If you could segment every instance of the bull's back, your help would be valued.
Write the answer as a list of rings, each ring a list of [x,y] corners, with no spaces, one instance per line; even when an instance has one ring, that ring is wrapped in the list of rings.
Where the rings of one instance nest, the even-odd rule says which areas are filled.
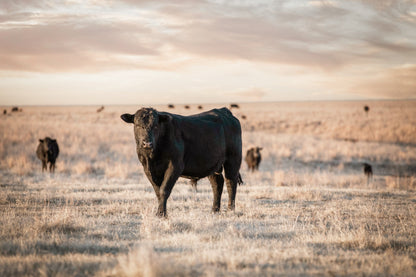
[[[241,134],[241,126],[239,120],[235,117],[233,115],[230,110],[226,108],[222,108],[216,111],[220,115],[224,130],[225,134],[226,143],[227,151],[232,152],[241,156],[242,147]]]
[[[196,132],[202,132],[199,136],[204,138],[198,141],[201,143],[201,152],[198,154],[204,153],[217,160],[223,162],[232,156],[237,157],[237,163],[241,163],[241,153],[242,149],[241,132],[241,126],[239,120],[235,117],[232,114],[227,108],[223,108],[219,109],[215,109],[199,114],[187,117],[187,119],[193,121],[195,125],[191,133],[195,134],[195,130],[200,130]]]
[[[201,178],[220,171],[225,160],[227,151],[226,132],[226,123],[222,114],[217,109],[191,116],[175,116],[174,119],[177,130],[180,134],[179,136],[184,146],[183,160],[185,168],[184,169],[183,175],[191,177],[197,177]]]
[[[224,132],[225,137],[223,138],[226,140],[229,138],[238,138],[241,142],[241,126],[239,120],[235,117],[232,114],[227,108],[222,108],[220,109],[214,109],[209,111],[194,115],[182,117],[181,121],[182,119],[185,123],[182,125],[189,128],[187,128],[191,134],[195,131],[200,132],[204,135],[209,136],[213,135],[217,136],[220,129]]]
[[[184,117],[190,120],[201,121],[201,123],[204,122],[212,122],[213,124],[217,124],[223,126],[226,130],[227,134],[229,132],[234,132],[241,133],[241,126],[239,120],[235,117],[233,115],[230,110],[224,107],[224,108],[219,109],[215,109],[205,112],[199,114],[193,115],[186,117]]]

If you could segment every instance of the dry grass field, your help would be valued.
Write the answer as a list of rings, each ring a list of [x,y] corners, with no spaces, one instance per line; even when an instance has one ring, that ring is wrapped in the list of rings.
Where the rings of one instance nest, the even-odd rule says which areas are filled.
[[[263,159],[258,172],[248,172],[245,162],[240,170],[245,184],[238,187],[235,212],[226,212],[228,196],[224,189],[221,214],[211,214],[212,194],[210,183],[205,179],[198,182],[198,193],[193,191],[188,180],[179,179],[168,202],[168,219],[156,218],[156,196],[137,159],[132,127],[118,117],[125,112],[135,112],[140,106],[107,107],[99,114],[96,107],[24,107],[22,112],[10,113],[0,116],[0,276],[416,276],[416,101],[376,101],[372,102],[335,102],[242,104],[232,112],[240,119],[243,129],[243,156],[250,145],[263,147]],[[43,173],[35,152],[39,139],[46,136],[57,138],[61,151],[57,161],[55,174]],[[177,105],[175,109],[155,105],[159,110],[188,114],[200,112],[195,104],[189,109]],[[373,165],[374,177],[368,184],[363,172],[363,161]],[[365,103],[371,107],[368,116],[363,109]],[[223,105],[203,105],[205,110]]]

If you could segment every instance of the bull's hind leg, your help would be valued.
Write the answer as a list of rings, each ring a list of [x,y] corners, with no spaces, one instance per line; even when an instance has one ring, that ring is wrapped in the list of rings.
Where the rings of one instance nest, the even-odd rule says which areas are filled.
[[[224,166],[224,171],[227,189],[229,198],[228,207],[229,210],[234,210],[235,208],[235,201],[237,189],[237,185],[240,179],[239,174],[239,167],[238,167],[225,163]]]
[[[209,176],[208,178],[211,184],[214,196],[213,203],[212,211],[215,212],[219,212],[220,210],[221,200],[221,196],[223,191],[224,179],[222,175],[223,174],[219,174],[215,173],[215,174]]]
[[[228,194],[229,195],[228,210],[235,210],[235,201],[237,189],[237,180],[235,179],[230,179],[226,178],[226,182]]]

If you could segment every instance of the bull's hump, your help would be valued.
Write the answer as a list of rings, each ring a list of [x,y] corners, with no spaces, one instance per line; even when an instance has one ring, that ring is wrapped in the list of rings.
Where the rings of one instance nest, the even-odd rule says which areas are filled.
[[[232,113],[228,108],[224,107],[223,107],[219,109],[221,111],[229,114],[233,114]]]

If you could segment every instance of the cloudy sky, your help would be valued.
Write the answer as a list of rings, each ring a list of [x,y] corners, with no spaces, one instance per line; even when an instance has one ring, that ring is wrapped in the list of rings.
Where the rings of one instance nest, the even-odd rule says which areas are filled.
[[[116,0],[0,0],[0,105],[116,104],[192,103],[241,101],[334,100],[369,99],[403,99],[416,98],[416,1],[372,0],[327,1],[289,0],[177,0]]]

